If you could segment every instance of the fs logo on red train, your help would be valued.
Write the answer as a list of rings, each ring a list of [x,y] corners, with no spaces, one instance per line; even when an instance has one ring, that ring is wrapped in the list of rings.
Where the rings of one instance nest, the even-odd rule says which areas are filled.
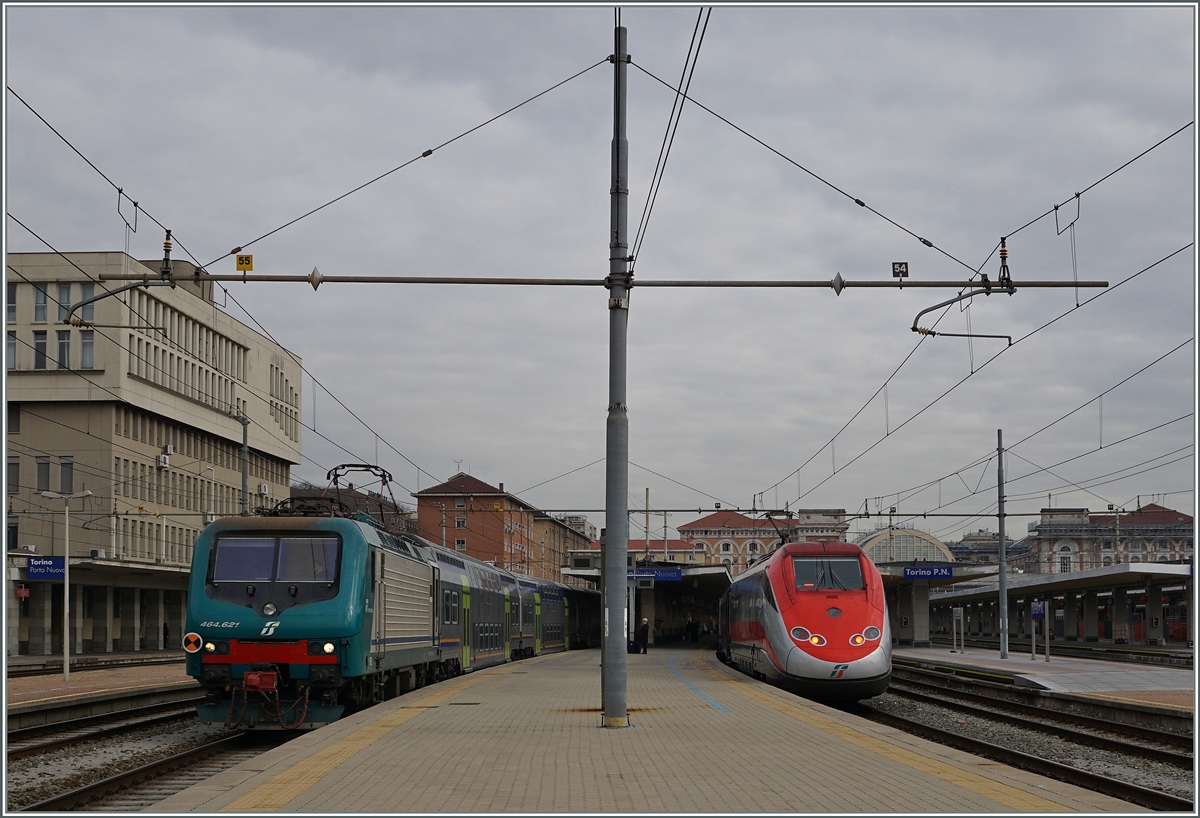
[[[849,664],[839,664],[834,666],[833,670],[831,671],[830,678],[841,678],[844,672],[849,668]]]

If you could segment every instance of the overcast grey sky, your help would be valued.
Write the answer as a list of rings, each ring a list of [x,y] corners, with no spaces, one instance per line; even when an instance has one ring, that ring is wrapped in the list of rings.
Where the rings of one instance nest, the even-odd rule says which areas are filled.
[[[938,331],[1009,335],[1012,339],[921,338],[909,330],[918,311],[954,296],[954,290],[633,289],[629,322],[630,505],[678,508],[772,506],[979,513],[995,505],[996,429],[1014,446],[1008,461],[1010,512],[1155,501],[1191,512],[1195,503],[1196,144],[1195,5],[1168,7],[714,8],[689,90],[694,99],[829,183],[825,184],[693,104],[685,106],[636,267],[636,279],[890,279],[892,261],[909,261],[913,280],[964,281],[976,268],[996,279],[998,238],[1008,239],[1013,280],[1109,280],[1109,291],[1024,289],[948,308]],[[604,59],[612,52],[612,7],[517,8],[55,7],[5,5],[5,82],[127,193],[170,229],[195,262],[207,263]],[[604,462],[605,438],[608,318],[603,289],[356,285],[236,284],[229,294],[380,436],[380,441],[305,377],[304,420],[351,455],[306,432],[299,476],[319,483],[338,462],[378,460],[409,491],[465,470],[547,509],[602,509]],[[605,63],[514,112],[252,246],[256,273],[603,278],[608,256],[612,67]],[[145,218],[128,238],[113,189],[9,93],[5,110],[6,209],[61,251],[124,250],[141,259],[161,256],[162,233]],[[653,76],[679,81],[699,7],[628,7],[631,230],[642,213],[673,97]],[[994,517],[916,520],[943,539],[995,525]],[[48,250],[9,218],[4,237],[9,251]],[[832,188],[831,184],[938,247],[933,250]],[[232,256],[210,265],[211,273],[234,272]],[[1182,128],[1177,134],[1101,183],[1094,184]],[[1081,190],[1080,201],[1033,222]],[[253,323],[231,299],[228,312]],[[698,515],[673,513],[672,527]]]

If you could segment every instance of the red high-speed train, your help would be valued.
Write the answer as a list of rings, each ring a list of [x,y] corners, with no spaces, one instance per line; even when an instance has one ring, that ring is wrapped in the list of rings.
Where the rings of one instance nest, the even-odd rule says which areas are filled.
[[[853,701],[882,694],[888,687],[891,674],[891,636],[884,590],[879,571],[858,545],[841,542],[783,543],[737,577],[720,600],[718,658],[747,673],[811,699]]]

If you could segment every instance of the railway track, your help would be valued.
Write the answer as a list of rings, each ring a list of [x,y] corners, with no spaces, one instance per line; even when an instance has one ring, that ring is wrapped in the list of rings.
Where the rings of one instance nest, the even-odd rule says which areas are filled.
[[[293,737],[288,735],[249,733],[229,737],[160,760],[24,807],[21,811],[137,811],[153,805],[175,793],[266,751]]]
[[[112,713],[59,721],[7,731],[6,758],[12,760],[55,750],[93,739],[116,734],[141,727],[194,717],[196,703],[203,701],[203,696],[181,701],[155,704]]]
[[[1117,798],[1155,810],[1194,812],[1193,801],[1170,793],[1124,781],[1107,774],[1097,773],[997,744],[988,742],[958,733],[937,728],[925,723],[877,710],[867,705],[859,705],[855,708],[864,717],[960,750]]]
[[[1190,769],[1194,766],[1194,737],[1190,734],[1157,729],[1123,721],[1065,712],[1013,701],[1002,701],[986,694],[959,690],[948,690],[935,683],[914,678],[894,680],[888,692],[917,701],[934,702],[941,706],[1057,736],[1103,749],[1111,749]],[[1128,741],[1114,739],[1113,734],[1136,740]]]

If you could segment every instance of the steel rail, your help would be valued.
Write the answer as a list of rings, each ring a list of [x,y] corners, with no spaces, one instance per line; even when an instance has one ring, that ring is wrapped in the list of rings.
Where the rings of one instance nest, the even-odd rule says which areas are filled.
[[[128,771],[24,807],[19,811],[68,811],[85,805],[91,801],[134,786],[164,773],[233,749],[235,744],[243,740],[243,734],[216,741],[183,753],[177,754]]]
[[[1108,738],[1012,713],[1005,713],[927,693],[902,688],[892,685],[887,692],[917,701],[928,703],[978,717],[1044,733],[1076,743],[1114,752],[1140,757],[1190,770],[1194,767],[1194,758],[1189,755]],[[1068,716],[1040,710],[1037,715],[1044,715],[1056,721],[1071,720],[1100,730],[1120,730],[1120,725],[1084,716]],[[1039,709],[1010,702],[992,703],[995,706],[1016,711],[1036,711]],[[1147,740],[1168,742],[1158,736],[1151,736]],[[1185,740],[1189,748],[1193,739],[1182,736],[1175,736]],[[970,696],[975,694],[954,694]]]
[[[863,717],[973,754],[989,758],[1006,764],[1155,810],[1194,812],[1193,802],[1170,794],[1099,775],[1025,753],[939,729],[892,714],[880,712],[860,704],[856,709],[861,709]]]
[[[1032,716],[1084,726],[1190,750],[1194,748],[1194,736],[1186,734],[1169,732],[1150,727],[1048,708],[970,691],[949,688],[924,679],[896,674],[894,669],[893,677],[896,683],[914,685],[925,688],[937,690],[940,695],[952,696],[980,703],[986,706],[999,707]],[[1105,704],[1115,710],[1123,710],[1117,700]],[[897,688],[888,688],[892,692],[902,692]],[[1188,767],[1193,766],[1189,756]],[[951,704],[940,698],[941,703]]]
[[[101,737],[120,733],[138,728],[194,716],[196,704],[203,701],[203,696],[193,699],[124,711],[14,730],[7,733],[6,756],[9,760],[35,755]],[[15,742],[49,733],[56,737],[23,745],[14,746]],[[82,728],[85,732],[72,732]]]

